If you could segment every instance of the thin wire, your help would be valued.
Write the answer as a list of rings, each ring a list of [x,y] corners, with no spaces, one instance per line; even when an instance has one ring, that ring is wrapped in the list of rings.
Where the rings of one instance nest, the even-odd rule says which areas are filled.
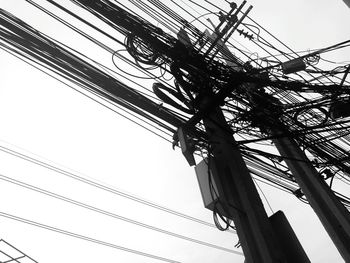
[[[263,27],[258,23],[248,16],[246,17],[258,27],[262,29],[264,31],[274,39],[279,42],[279,43],[290,51],[298,57],[300,57],[296,52],[289,47],[279,39],[276,37],[266,29]],[[291,53],[288,53],[282,52],[284,56],[288,57],[286,55]],[[317,68],[313,66],[313,68],[314,68],[318,69]],[[309,74],[309,75],[313,76],[310,74]]]
[[[203,9],[207,12],[212,12],[212,10],[210,10],[201,5],[197,3],[192,0],[188,0],[191,2],[195,5]]]
[[[58,81],[77,92],[83,95],[97,103],[110,110],[126,119],[130,121],[161,138],[170,143],[172,143],[172,141],[166,138],[152,130],[143,125],[136,121],[119,112],[105,104],[99,101],[98,100],[67,83],[59,79],[48,72],[41,69],[28,61],[25,60],[19,56],[12,53],[7,50],[7,49],[0,46],[0,50],[1,49],[7,52],[12,55],[28,64],[44,73]],[[141,121],[146,123],[154,128],[163,132],[166,132],[151,124],[149,123],[137,116],[127,111],[123,108],[115,104],[113,104],[113,106],[128,113],[130,115],[140,120]],[[94,95],[100,97],[98,98],[102,99],[108,103],[111,103],[111,101],[105,98],[101,97],[102,96],[95,93]],[[169,137],[170,135],[166,133]]]
[[[198,20],[199,23],[206,27],[208,26],[199,20],[198,19],[203,16],[207,14],[215,14],[212,11],[205,14],[203,14],[198,17],[194,16],[195,15],[191,12],[187,11],[184,7],[177,3],[175,2],[177,1],[171,0],[171,2],[172,2],[181,9],[185,12],[192,17],[193,21],[190,22],[191,25],[193,23],[191,22]],[[194,9],[184,1],[181,1],[182,3],[191,8],[191,9],[195,11],[195,9]],[[199,14],[201,14],[197,12],[197,11],[195,12]],[[209,27],[208,29],[210,29]]]
[[[197,15],[201,17],[202,16],[209,14],[211,14],[214,12],[209,12],[205,14],[200,13],[194,8],[185,1],[184,0],[180,0],[180,1],[194,12],[198,14]],[[198,18],[198,17],[193,15],[192,11],[191,13],[190,11],[191,16],[196,17],[197,20]],[[173,0],[171,1],[174,2]],[[191,21],[190,23],[192,23]]]
[[[163,257],[151,254],[137,250],[121,246],[111,243],[96,239],[65,230],[51,226],[27,219],[3,212],[0,212],[0,216],[17,221],[23,223],[38,227],[44,229],[65,235],[90,242],[101,245],[120,250],[137,255],[154,259],[166,262],[173,263],[181,263],[181,262],[170,259]]]
[[[72,204],[95,212],[101,214],[117,219],[154,231],[171,236],[191,242],[216,249],[235,254],[244,255],[237,251],[213,244],[179,234],[169,231],[153,226],[134,220],[122,216],[108,211],[104,210],[98,208],[69,198],[46,190],[14,179],[1,174],[0,175],[0,180],[2,180],[16,185],[25,188],[63,201]]]
[[[205,0],[205,2],[206,2],[212,6],[220,10],[224,10],[222,8],[212,3],[211,1]]]
[[[138,8],[156,21],[164,26],[172,32],[176,34],[177,33],[177,29],[176,26],[180,27],[174,23],[173,24],[175,25],[171,25],[172,22],[159,12],[158,12],[153,8],[152,8],[142,1],[136,0],[136,2],[133,0],[129,0],[129,2],[130,2]],[[137,13],[135,12],[133,13],[137,15]]]
[[[0,239],[1,246],[3,242],[4,243],[9,247],[10,247],[19,253],[20,253],[21,256],[16,258],[14,258],[6,253],[2,250],[0,250],[0,251],[11,259],[7,261],[3,261],[2,263],[6,263],[15,260],[15,261],[21,263],[18,260],[20,259],[22,262],[22,258],[25,258],[30,260],[30,262],[38,263],[38,262],[18,249],[7,242],[3,239]]]
[[[154,118],[149,118],[151,117],[142,111],[132,106],[128,106],[130,110],[130,107],[133,107],[133,111],[150,120],[156,123],[160,126],[164,128],[165,126]],[[79,85],[90,92],[96,93],[97,88],[91,87],[91,84],[92,83],[88,82],[83,84],[79,83],[80,84],[74,83],[78,85]],[[52,71],[64,78],[65,78],[72,82],[78,82],[77,77],[75,76],[71,76],[70,78],[60,72],[56,72],[54,69],[50,69]],[[125,102],[122,101],[118,98],[112,97],[119,101],[118,103],[122,103],[125,108]],[[105,93],[103,96],[109,97],[108,98],[107,102],[110,102],[111,98],[111,96]],[[138,119],[157,129],[155,125],[154,127],[153,124],[148,123],[144,120],[141,120],[140,118]],[[33,58],[29,58],[27,55],[27,59],[33,61]],[[40,65],[48,69],[48,66]],[[20,53],[17,51],[12,51],[14,52],[18,54]],[[171,132],[174,132],[174,129],[170,129]],[[20,55],[26,57],[26,55],[22,54]],[[84,85],[90,86],[88,87],[90,88],[85,87]],[[50,66],[55,68],[53,64]],[[76,81],[72,80],[73,77]],[[35,63],[39,64],[41,63],[37,62]],[[101,93],[100,89],[98,93]],[[102,97],[102,99],[106,100],[106,99]],[[136,92],[133,88],[132,90]],[[56,70],[60,70],[58,69],[56,68]],[[131,114],[130,112],[127,113]],[[167,140],[170,142],[172,141]],[[124,108],[123,111],[125,111]]]
[[[116,56],[122,59],[130,65],[136,69],[139,70],[145,74],[150,76],[151,79],[157,79],[159,80],[157,76],[147,70],[137,63],[135,63],[128,59],[124,56],[120,55],[105,45],[94,38],[65,21],[41,6],[31,2],[31,0],[26,0],[29,1],[38,8],[71,29],[80,34],[99,46]],[[45,34],[40,33],[54,43],[58,43],[64,47],[68,48],[68,49],[77,53],[85,58],[90,60],[99,65],[99,63],[87,57],[83,54],[74,49],[73,49],[58,41],[53,39]],[[149,92],[152,92],[134,81],[119,73],[104,66],[103,66],[114,73],[141,87]],[[138,112],[134,107],[133,111],[150,120],[156,123],[161,127],[163,126],[158,120],[158,122],[153,118],[150,119],[148,114],[147,117],[144,113],[140,114],[142,111],[138,110]],[[146,96],[148,96],[159,101],[159,98],[147,94]],[[148,123],[151,127],[158,129],[157,127],[153,125]],[[65,11],[65,9],[57,4],[54,4],[61,8]],[[144,93],[137,90],[133,89],[134,91],[140,93]],[[177,117],[182,114],[176,113]],[[161,82],[165,83],[164,81],[160,79]],[[87,21],[86,24],[90,25]],[[166,74],[164,72],[162,75]],[[175,132],[174,130],[170,132]]]
[[[255,184],[263,196],[266,201],[267,205],[268,204],[270,211],[271,209],[272,214],[274,214],[274,212],[271,206],[269,201],[268,200],[266,196],[262,190],[259,185],[256,181],[255,178],[252,177]]]
[[[258,175],[254,174],[252,175],[258,176],[260,177],[254,177],[254,179],[258,181],[274,188],[287,193],[292,194],[293,194],[290,190],[282,187],[283,186],[278,186],[275,184],[273,184],[269,181],[264,180]]]
[[[69,28],[105,50],[111,54],[115,55],[115,50],[111,48],[94,38],[89,34],[86,33],[64,20],[59,17],[48,10],[30,0],[25,0],[34,6],[50,16],[61,23]],[[138,65],[129,60],[124,56],[118,54],[118,57],[123,59],[123,61],[127,63],[136,69],[141,71],[145,74],[152,75],[154,79],[155,76],[151,73],[138,66]],[[105,68],[135,84],[151,93],[150,90],[121,74],[107,67],[102,65],[104,68]],[[101,65],[101,64],[95,61],[78,51],[72,48],[57,40],[54,41],[67,48],[90,60],[97,64]],[[53,4],[64,11],[75,17],[77,16],[65,8],[61,6],[56,3],[52,2],[52,0],[46,0]],[[122,45],[125,46],[124,43],[116,39],[110,35],[105,33],[107,37],[108,37]],[[89,26],[97,30],[95,26],[85,20],[80,18],[80,20]],[[52,41],[53,39],[46,35],[41,32],[42,36],[43,35]],[[158,98],[151,96],[148,94],[146,95],[158,100]],[[98,32],[102,31],[99,28]]]
[[[0,146],[0,150],[14,156],[53,171],[61,174],[70,178],[84,183],[95,187],[108,192],[118,195],[131,200],[151,207],[179,217],[207,226],[215,228],[217,227],[215,225],[194,217],[185,214],[171,209],[143,199],[130,194],[124,192],[115,188],[94,181],[83,177],[76,174],[68,171],[35,158],[3,146]]]
[[[317,146],[314,146],[314,154],[315,152],[317,156],[317,151],[320,155],[322,152],[322,151],[331,150],[331,149],[334,144],[327,144],[327,145],[320,147],[322,146],[318,146],[318,148],[315,148]],[[339,154],[343,154],[345,150],[341,149],[336,150],[338,151],[332,151],[333,156],[337,156]],[[307,138],[309,144],[312,144],[313,140],[314,141],[316,140],[314,139],[318,137],[315,135],[310,135],[310,138]]]

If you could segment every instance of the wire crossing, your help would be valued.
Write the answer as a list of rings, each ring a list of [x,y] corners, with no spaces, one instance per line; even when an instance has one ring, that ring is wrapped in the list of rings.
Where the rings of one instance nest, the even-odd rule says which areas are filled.
[[[0,146],[0,151],[2,151],[9,154],[24,160],[61,174],[70,178],[89,185],[108,192],[131,200],[139,203],[162,211],[197,223],[207,226],[215,228],[217,227],[215,225],[197,218],[188,215],[171,209],[135,196],[124,192],[115,188],[105,185],[83,177],[76,174],[63,169],[30,156],[11,149],[4,146]]]
[[[4,175],[0,174],[0,180],[2,180],[16,185],[51,197],[86,209],[90,210],[94,212],[114,218],[120,220],[154,231],[174,237],[191,242],[201,245],[231,253],[240,255],[244,255],[242,253],[237,251],[220,246],[182,235],[169,231],[153,226],[134,220],[128,218],[96,207],[86,204],[52,192],[17,180],[11,178]]]
[[[181,262],[167,258],[155,255],[125,247],[121,246],[111,243],[96,239],[86,236],[75,233],[51,226],[34,221],[3,212],[0,212],[0,216],[17,221],[23,223],[27,224],[40,228],[72,237],[90,242],[100,245],[120,250],[130,253],[149,258],[165,262],[172,263],[181,263]]]

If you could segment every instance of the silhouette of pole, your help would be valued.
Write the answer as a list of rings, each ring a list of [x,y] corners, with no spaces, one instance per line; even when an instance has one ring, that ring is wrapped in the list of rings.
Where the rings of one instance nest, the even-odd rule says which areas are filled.
[[[220,186],[218,190],[220,196],[224,196],[228,205],[227,209],[235,224],[236,228],[247,263],[264,263],[287,262],[277,241],[274,233],[259,195],[249,172],[238,148],[235,144],[231,129],[228,125],[220,108],[216,107],[203,119],[217,171],[217,177],[214,181],[218,181]]]
[[[337,248],[345,262],[350,262],[350,213],[335,195],[331,189],[313,166],[304,153],[292,138],[277,136],[277,138],[273,140],[278,150],[283,157],[306,198],[315,212]]]

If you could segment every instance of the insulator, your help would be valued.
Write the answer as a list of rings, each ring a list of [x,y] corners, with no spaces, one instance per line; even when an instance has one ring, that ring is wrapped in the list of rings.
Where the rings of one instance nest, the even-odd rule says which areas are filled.
[[[249,32],[242,30],[244,29],[237,29],[237,32],[239,32],[239,34],[244,36],[244,38],[248,38],[249,40],[253,40],[254,38],[253,34],[247,33]]]
[[[235,2],[231,2],[230,5],[231,9],[233,9],[233,10],[237,8],[237,4]]]
[[[299,71],[304,70],[306,69],[306,65],[303,59],[301,58],[298,58],[282,63],[282,70],[284,74],[289,74],[294,73]]]
[[[227,18],[220,10],[219,13],[219,20],[222,22],[226,21],[226,17]]]

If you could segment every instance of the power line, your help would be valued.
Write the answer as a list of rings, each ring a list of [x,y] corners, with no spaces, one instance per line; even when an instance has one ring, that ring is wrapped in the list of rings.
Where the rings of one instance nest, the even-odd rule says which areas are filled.
[[[124,104],[124,106],[129,106],[125,104]],[[329,150],[328,152],[330,152]],[[315,142],[315,139],[314,140]]]
[[[32,157],[11,149],[7,147],[0,145],[0,151],[2,151],[22,159],[40,166],[58,173],[73,179],[84,183],[100,189],[123,197],[142,204],[162,211],[200,224],[211,227],[216,228],[216,226],[203,220],[193,217],[177,211],[171,209],[143,199],[114,188],[105,185],[83,177],[53,165],[40,160],[36,158]]]
[[[188,0],[191,2],[195,5],[203,9],[207,12],[212,12],[212,10],[210,10],[202,5],[197,3],[192,0]]]
[[[263,191],[258,184],[254,178],[252,177],[255,184],[260,191],[267,203],[272,213],[274,213],[274,212],[266,196]]]
[[[0,212],[0,216],[14,220],[20,222],[34,226],[51,231],[83,240],[91,242],[97,244],[109,247],[127,252],[145,257],[146,257],[166,262],[173,263],[182,263],[178,261],[177,261],[167,258],[151,254],[137,250],[121,246],[111,243],[96,239],[65,230],[37,222],[10,214],[2,212]]]
[[[63,19],[36,3],[31,0],[25,0],[30,4],[42,11],[51,17],[69,28],[103,49],[112,54],[117,56],[125,62],[136,69],[140,71],[144,74],[149,76],[149,79],[156,78],[156,76],[125,57],[115,52],[115,50],[104,44],[95,38],[83,31],[77,28],[77,27]],[[84,19],[78,16],[69,10],[51,0],[46,0],[58,8],[82,22],[96,30],[100,33],[102,33],[107,37],[116,42],[124,47],[126,45],[121,41],[120,41],[111,35],[98,28]],[[105,68],[120,76],[138,86],[150,92],[151,91],[127,77],[126,76],[127,72],[124,72],[124,75],[117,72],[105,66],[102,66]],[[72,50],[87,59],[95,63],[100,64],[78,51],[70,47],[57,40],[53,40],[68,49]],[[158,98],[148,94],[146,95],[152,99],[159,100]],[[41,34],[53,41],[51,38],[41,32]],[[136,90],[144,95],[146,93]]]
[[[22,187],[60,200],[95,212],[104,215],[117,219],[145,228],[164,234],[171,236],[191,242],[205,246],[220,250],[234,254],[243,255],[243,254],[237,251],[220,246],[182,235],[153,226],[134,220],[116,214],[87,204],[69,198],[46,190],[11,178],[4,175],[0,174],[0,180],[2,180]]]
[[[324,148],[323,150],[327,150],[329,149],[325,149],[325,147],[320,145],[319,148]],[[343,154],[346,152],[343,151],[339,152],[341,151],[338,151],[339,154]],[[320,151],[323,149],[315,149],[314,151],[314,153],[318,154],[317,153],[316,151],[315,153],[316,150],[320,150]],[[310,141],[314,138],[306,138]],[[335,151],[333,155],[338,153],[336,152]],[[123,104],[125,105],[123,106],[129,106],[127,105]],[[333,146],[335,145],[331,145],[329,146]],[[319,154],[324,153],[320,152],[322,153],[318,153]],[[154,119],[153,120],[154,122]]]
[[[25,0],[29,3],[51,17],[82,36],[95,44],[108,52],[121,59],[126,63],[140,71],[144,74],[149,76],[149,79],[156,79],[157,77],[153,74],[143,68],[138,64],[128,59],[124,56],[118,54],[115,50],[104,44],[95,38],[81,30],[72,24],[63,19],[36,3],[31,0]],[[39,33],[52,41],[59,44],[63,47],[68,49],[91,61],[121,77],[129,81],[148,92],[153,92],[142,85],[127,77],[128,72],[123,72],[124,74],[119,73],[114,70],[107,67],[90,58],[77,50],[72,48],[57,40],[52,38],[41,32]],[[115,38],[109,34],[98,28],[82,18],[60,5],[56,3],[51,0],[46,0],[58,8],[89,26],[101,33],[105,34],[108,37],[112,40],[120,44],[124,47],[125,45],[123,42],[119,41]],[[157,97],[141,91],[137,90],[139,92],[155,100],[161,101]]]
[[[11,27],[18,28],[18,24],[26,29],[21,33],[25,36],[18,36],[18,34],[11,34],[11,38],[7,36],[7,33],[3,32],[6,36],[2,39],[25,53],[31,54],[26,57],[33,61],[36,59],[36,63],[40,64],[39,61],[47,66],[43,66],[64,78],[72,82],[76,82],[83,88],[91,92],[103,93],[103,96],[114,102],[119,104],[128,109],[155,123],[164,128],[174,132],[174,130],[154,117],[144,111],[137,108],[129,103],[125,102],[126,95],[117,95],[119,96],[111,95],[116,90],[106,84],[111,78],[111,76],[99,70],[94,66],[72,53],[71,51],[77,52],[76,50],[69,48],[69,52],[62,47],[68,48],[65,45],[33,29],[22,21],[17,21],[15,17],[5,11],[3,15],[5,20],[8,19]],[[159,112],[159,106],[153,101],[143,98],[147,103],[147,105],[140,103],[142,108],[152,105],[155,111]],[[139,96],[140,92],[127,86],[116,80],[118,84],[123,86],[123,89],[127,88],[130,92],[132,97]],[[172,118],[172,121],[179,122],[182,121],[172,113],[171,117],[169,113],[165,113],[167,119]],[[48,54],[54,52],[56,55],[57,49],[60,50],[60,59],[55,55],[48,56]],[[32,50],[28,52],[27,48],[23,46],[24,42],[29,44]],[[83,68],[89,71],[88,75],[80,70],[82,66]],[[29,43],[34,42],[39,42],[35,46]],[[101,76],[95,77],[88,76],[96,74]],[[34,48],[41,45],[40,49]],[[45,48],[48,52],[42,52]],[[106,87],[101,89],[101,85]],[[27,31],[31,32],[29,36]],[[84,56],[85,60],[88,57]],[[13,51],[19,54],[19,52]]]
[[[13,52],[17,52],[13,50],[9,51],[7,46],[4,46],[1,42],[0,45],[0,49],[4,50],[5,51],[28,64],[44,73],[70,88],[92,100],[95,102],[112,111],[126,119],[134,123],[144,129],[152,133],[168,142],[172,143],[172,141],[161,135],[153,130],[148,128],[144,125],[136,121],[107,105],[98,100],[90,95],[85,93],[69,84],[63,81],[46,71],[38,67],[32,63],[29,62],[20,57],[20,56],[13,53],[11,52]],[[101,95],[88,90],[88,89],[76,83],[75,84],[79,86],[83,89],[86,90],[97,97],[98,97],[106,102],[111,104],[115,107],[127,113],[133,117],[162,132],[169,136],[166,132],[162,130],[153,124],[152,124],[141,118],[121,107],[116,104],[114,104],[109,100]],[[28,59],[32,61],[30,58],[26,57]],[[46,68],[48,67],[43,66]]]

